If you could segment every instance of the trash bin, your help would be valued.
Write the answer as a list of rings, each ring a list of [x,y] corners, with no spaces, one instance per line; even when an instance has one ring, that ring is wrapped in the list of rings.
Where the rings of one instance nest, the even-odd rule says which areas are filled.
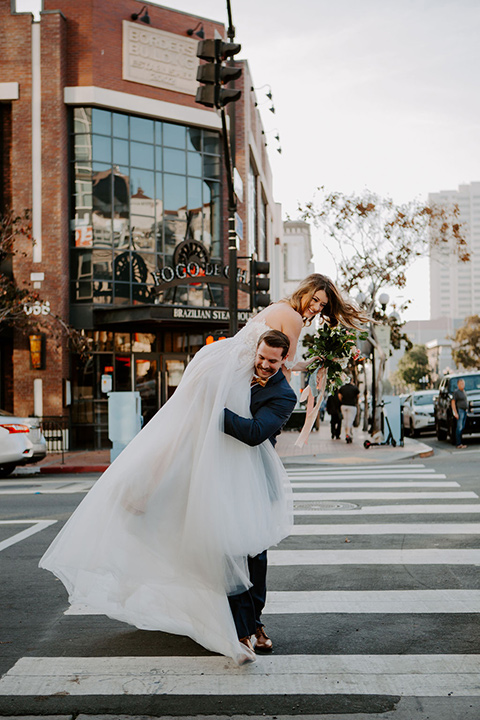
[[[141,429],[142,425],[141,402],[141,397],[138,391],[130,392],[112,392],[108,393],[108,430],[109,438],[112,443],[112,448],[110,452],[110,459],[112,463],[126,446]]]

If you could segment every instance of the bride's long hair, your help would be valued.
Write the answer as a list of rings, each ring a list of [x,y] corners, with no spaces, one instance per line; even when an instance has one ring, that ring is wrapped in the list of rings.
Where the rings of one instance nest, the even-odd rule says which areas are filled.
[[[293,294],[285,299],[296,311],[303,315],[317,291],[323,290],[327,294],[328,302],[321,313],[321,317],[333,328],[340,323],[346,327],[359,329],[363,323],[368,322],[368,316],[354,304],[344,298],[331,279],[324,275],[315,273],[308,276],[303,280]]]

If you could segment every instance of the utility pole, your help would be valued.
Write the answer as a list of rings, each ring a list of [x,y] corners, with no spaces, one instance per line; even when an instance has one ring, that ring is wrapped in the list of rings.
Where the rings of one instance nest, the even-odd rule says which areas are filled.
[[[229,333],[232,338],[238,330],[237,244],[236,221],[237,200],[234,189],[232,157],[235,157],[235,112],[233,108],[230,115],[233,136],[230,142],[227,127],[225,105],[229,103],[234,103],[241,97],[241,91],[233,88],[228,89],[223,86],[234,81],[242,75],[242,68],[235,68],[233,57],[241,50],[241,46],[234,43],[235,31],[232,20],[230,0],[227,0],[228,25],[227,34],[229,42],[224,42],[219,39],[210,39],[199,42],[196,56],[206,61],[205,65],[200,65],[197,72],[197,80],[204,85],[198,88],[196,96],[196,102],[220,111],[228,196],[228,250],[229,272]],[[230,66],[226,67],[221,63],[230,57]]]
[[[229,262],[229,334],[232,338],[238,331],[238,300],[237,277],[237,244],[236,221],[237,200],[234,189],[233,174],[233,169],[235,161],[235,103],[233,103],[230,112],[230,145],[231,153],[225,149],[225,159],[228,189],[228,240]],[[230,0],[226,0],[228,20],[227,36],[230,43],[234,43],[235,33],[235,28],[233,24]],[[222,125],[225,148],[229,146],[224,108],[222,108]],[[229,63],[234,66],[233,55]]]

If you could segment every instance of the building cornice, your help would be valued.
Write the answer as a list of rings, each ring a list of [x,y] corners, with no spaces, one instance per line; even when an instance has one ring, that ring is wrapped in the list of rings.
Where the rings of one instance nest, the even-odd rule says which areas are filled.
[[[145,97],[138,95],[121,92],[95,86],[71,86],[64,88],[64,102],[68,105],[77,105],[102,107],[125,112],[131,112],[136,114],[184,124],[209,128],[217,130],[221,129],[221,118],[214,112]]]

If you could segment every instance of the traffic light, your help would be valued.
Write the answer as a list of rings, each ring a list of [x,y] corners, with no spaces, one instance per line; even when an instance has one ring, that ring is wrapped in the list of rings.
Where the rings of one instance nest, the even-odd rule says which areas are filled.
[[[267,291],[270,289],[270,280],[268,276],[270,269],[270,263],[266,261],[251,260],[250,285],[252,309],[255,308],[268,306],[271,302],[270,295]]]
[[[197,80],[204,85],[197,89],[195,101],[200,104],[214,108],[222,108],[228,103],[237,101],[241,95],[241,90],[229,89],[223,87],[228,83],[239,78],[242,73],[242,69],[222,65],[223,61],[241,51],[241,45],[234,43],[228,43],[218,39],[209,39],[198,42],[197,57],[208,62],[199,66],[197,72]]]
[[[205,344],[208,345],[213,343],[214,342],[225,339],[228,337],[228,332],[223,330],[215,330],[207,335],[205,339]]]

